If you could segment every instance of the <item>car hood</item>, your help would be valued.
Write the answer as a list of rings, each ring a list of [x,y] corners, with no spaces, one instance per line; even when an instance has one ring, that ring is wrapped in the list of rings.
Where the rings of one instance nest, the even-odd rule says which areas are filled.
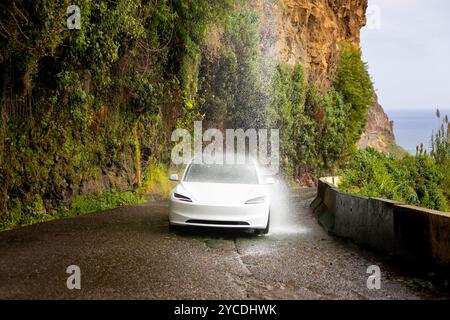
[[[265,191],[261,185],[253,184],[233,184],[211,183],[187,182],[181,182],[178,186],[175,191],[191,198],[194,202],[213,205],[243,205],[247,200],[266,195]]]

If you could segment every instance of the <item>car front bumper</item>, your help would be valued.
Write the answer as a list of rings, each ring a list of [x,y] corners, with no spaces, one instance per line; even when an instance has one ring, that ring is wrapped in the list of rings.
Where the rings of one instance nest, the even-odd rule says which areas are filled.
[[[260,204],[245,204],[236,206],[214,205],[208,205],[179,201],[171,199],[169,203],[169,222],[173,225],[196,226],[230,228],[241,228],[262,229],[266,228],[269,215],[269,205],[267,201]]]

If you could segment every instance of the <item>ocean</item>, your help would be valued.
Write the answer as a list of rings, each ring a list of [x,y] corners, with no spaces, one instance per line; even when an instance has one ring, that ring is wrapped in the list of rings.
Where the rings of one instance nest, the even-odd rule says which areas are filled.
[[[450,110],[440,110],[441,114],[441,119],[436,118],[436,110],[396,110],[394,111],[386,111],[390,120],[394,120],[394,133],[396,138],[397,144],[405,149],[405,150],[414,155],[416,154],[416,147],[422,143],[430,152],[431,144],[431,137],[433,133],[438,131],[446,114],[450,117]]]

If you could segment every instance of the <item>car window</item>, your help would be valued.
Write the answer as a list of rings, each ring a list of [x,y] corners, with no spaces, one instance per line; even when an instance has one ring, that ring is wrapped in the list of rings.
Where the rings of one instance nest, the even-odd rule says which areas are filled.
[[[190,182],[206,182],[219,183],[242,184],[258,184],[258,178],[256,169],[254,165],[244,164],[197,164],[191,163],[188,168],[183,181]]]

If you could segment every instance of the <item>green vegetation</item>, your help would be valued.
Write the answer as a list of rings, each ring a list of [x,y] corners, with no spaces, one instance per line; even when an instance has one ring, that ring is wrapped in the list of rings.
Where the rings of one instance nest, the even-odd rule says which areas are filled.
[[[446,115],[438,132],[432,135],[431,142],[431,151],[429,155],[422,145],[417,147],[417,156],[407,155],[401,157],[385,154],[369,148],[358,152],[349,164],[347,169],[342,172],[342,180],[339,187],[345,191],[356,193],[371,197],[377,197],[395,200],[409,204],[442,211],[450,210],[450,156],[450,124]],[[441,117],[438,110],[437,115]]]
[[[268,123],[270,127],[280,128],[281,132],[280,145],[284,168],[288,175],[297,178],[305,174],[311,174],[317,176],[333,173],[340,165],[344,164],[356,150],[356,144],[366,123],[366,114],[369,107],[373,102],[374,92],[371,81],[361,57],[361,50],[345,43],[341,58],[339,62],[334,85],[325,93],[319,91],[314,85],[307,83],[303,68],[299,65],[292,68],[286,65],[279,65],[273,82],[271,99],[268,114]]]
[[[142,196],[132,192],[133,189],[156,191],[152,184],[161,185],[162,193],[167,193],[167,184],[162,177],[148,173],[155,159],[163,164],[168,162],[171,130],[177,126],[190,127],[199,113],[195,100],[200,52],[207,24],[220,19],[229,10],[231,1],[180,0],[149,2],[134,0],[102,1],[79,0],[76,4],[81,8],[82,25],[80,30],[66,30],[66,10],[70,2],[54,0],[29,2],[21,0],[2,4],[0,44],[0,182],[0,228],[10,228],[59,217],[61,212],[76,214],[126,203],[140,202]]]
[[[59,215],[66,216],[79,215],[113,208],[126,205],[133,204],[141,203],[145,202],[145,198],[138,193],[134,192],[118,192],[111,191],[107,192],[99,193],[94,193],[83,195],[77,196],[74,200],[71,205],[71,209],[66,211],[61,211]]]
[[[142,186],[138,188],[138,192],[146,195],[150,195],[154,198],[166,199],[169,195],[170,190],[174,187],[168,178],[170,174],[168,168],[164,163],[160,163],[156,158],[152,157],[148,160],[144,175],[144,181]]]
[[[277,70],[273,87],[273,91],[268,120],[271,127],[280,128],[281,132],[280,143],[284,169],[288,176],[297,177],[309,173],[318,174],[322,171],[331,170],[341,159],[345,151],[345,142],[344,131],[349,104],[344,103],[341,96],[332,89],[327,94],[320,94],[316,87],[306,82],[303,68],[299,65],[292,68],[286,65],[280,65]]]
[[[44,206],[44,202],[40,196],[35,195],[28,201],[21,201],[14,199],[11,204],[11,208],[7,213],[9,215],[1,226],[0,231],[7,230],[21,226],[25,226],[40,222],[48,221],[60,218],[76,215],[80,215],[89,213],[118,207],[131,204],[136,204],[145,202],[145,197],[141,194],[134,192],[121,192],[109,191],[101,193],[93,193],[84,195],[76,196],[71,205],[71,209],[65,209],[61,207],[56,211],[47,214],[48,209]]]
[[[395,158],[398,159],[400,159],[410,154],[405,150],[405,149],[398,145],[394,142],[388,142],[387,152]]]
[[[344,44],[343,51],[339,62],[334,81],[334,87],[341,95],[346,103],[349,103],[351,106],[347,115],[348,119],[345,130],[347,141],[356,143],[359,139],[367,121],[367,113],[368,109],[374,102],[374,91],[372,82],[368,74],[367,65],[361,60],[361,50],[349,44]],[[348,146],[355,146],[351,144]]]
[[[431,137],[431,147],[432,145],[430,156],[435,162],[439,168],[443,175],[443,179],[441,185],[443,192],[447,199],[449,204],[450,204],[450,140],[450,124],[448,115],[444,115],[441,126],[437,132]],[[442,118],[438,109],[436,114],[438,118]]]
[[[413,205],[444,211],[448,210],[448,200],[445,196],[442,182],[444,177],[443,172],[433,159],[426,155],[408,156],[398,159],[370,148],[357,152],[349,165],[349,168],[343,171],[342,180],[339,186],[342,190],[367,196],[390,199]]]
[[[219,54],[205,56],[200,67],[200,77],[199,96],[200,108],[208,123],[219,128],[256,128],[263,127],[265,123],[268,100],[268,91],[270,84],[264,81],[262,54],[260,48],[260,37],[258,29],[260,23],[258,14],[252,9],[243,8],[231,14],[223,24],[219,26],[223,32]]]

